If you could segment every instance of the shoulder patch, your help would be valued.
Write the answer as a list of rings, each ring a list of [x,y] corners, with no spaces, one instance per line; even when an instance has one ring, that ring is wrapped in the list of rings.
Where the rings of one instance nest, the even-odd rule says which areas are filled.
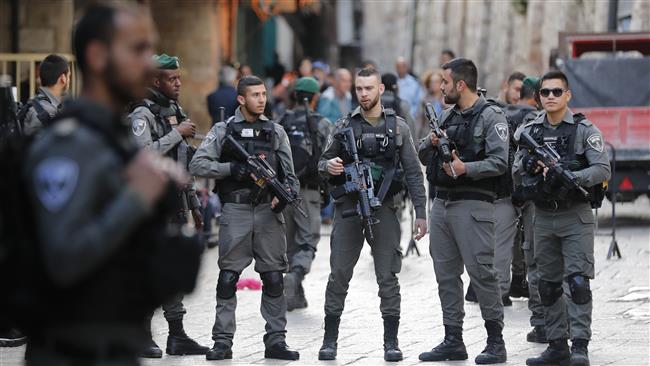
[[[508,138],[508,127],[507,123],[496,123],[494,127],[497,134],[502,141],[506,142]]]
[[[597,133],[593,133],[595,134],[591,134],[587,139],[587,142],[590,147],[599,152],[603,152],[604,147],[604,143],[601,134]]]
[[[51,157],[39,163],[35,169],[33,175],[35,190],[38,198],[42,205],[50,212],[58,212],[69,200],[77,186],[79,171],[79,166],[74,160],[64,157]]]
[[[146,128],[146,120],[145,120],[141,118],[138,118],[133,120],[132,125],[132,130],[134,135],[137,136],[141,136],[144,132]]]
[[[202,142],[200,146],[200,147],[204,147],[209,145],[213,143],[216,139],[216,133],[212,131],[210,131],[206,136]]]

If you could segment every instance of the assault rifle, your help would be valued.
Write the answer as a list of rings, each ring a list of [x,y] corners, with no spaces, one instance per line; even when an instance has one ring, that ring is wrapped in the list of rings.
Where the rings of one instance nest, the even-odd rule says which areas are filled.
[[[356,208],[350,209],[343,211],[342,216],[345,218],[356,216],[360,217],[365,233],[366,238],[370,244],[374,241],[374,235],[371,227],[380,221],[374,217],[373,211],[381,206],[381,203],[374,193],[374,185],[371,172],[371,167],[369,163],[361,162],[359,158],[354,133],[352,128],[348,127],[338,131],[333,138],[342,143],[343,146],[353,161],[348,164],[344,165],[345,183],[339,186],[332,191],[332,196],[336,199],[340,198],[347,194],[355,195],[357,202]]]
[[[572,189],[577,190],[580,194],[586,198],[590,197],[589,192],[579,185],[577,176],[568,169],[563,168],[560,163],[561,156],[548,144],[541,145],[535,141],[528,133],[523,132],[520,137],[519,142],[521,146],[525,148],[533,155],[538,158],[561,183],[564,188],[561,194],[564,197],[568,191]]]
[[[287,186],[281,182],[276,173],[270,165],[262,155],[252,155],[248,153],[244,147],[231,136],[229,134],[226,139],[240,156],[240,158],[244,159],[248,165],[255,179],[255,184],[262,188],[268,187],[273,195],[280,201],[272,210],[274,212],[280,212],[289,204],[303,216],[308,219],[308,214],[303,210],[300,204],[301,200],[296,193]]]
[[[443,163],[448,164],[452,173],[453,180],[458,178],[458,177],[452,164],[452,156],[451,149],[449,141],[440,128],[437,116],[433,107],[430,103],[426,103],[425,108],[425,115],[429,121],[429,125],[432,130],[439,139],[438,145],[437,147],[442,159]]]

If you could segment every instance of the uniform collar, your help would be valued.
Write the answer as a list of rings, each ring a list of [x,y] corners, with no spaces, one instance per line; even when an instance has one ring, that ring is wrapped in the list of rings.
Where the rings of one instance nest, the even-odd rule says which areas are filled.
[[[362,117],[363,119],[362,111],[360,106],[358,106],[352,111],[351,116],[352,117],[354,117],[358,115]],[[384,117],[385,115],[385,109],[382,104],[380,117]]]
[[[480,96],[473,105],[469,108],[463,111],[459,109],[458,105],[454,105],[453,109],[452,107],[452,112],[453,112],[465,118],[473,116],[476,113],[481,110],[483,106],[487,103],[487,101],[484,97]]]
[[[56,108],[60,103],[60,102],[59,98],[55,97],[47,87],[39,87],[39,92],[40,92],[47,97],[51,104],[55,106]]]
[[[246,120],[241,111],[241,106],[238,106],[236,110],[234,116],[234,120],[232,120],[236,123],[245,122]],[[269,119],[263,114],[258,117],[258,120],[264,121],[268,121]]]
[[[568,107],[564,115],[560,124],[563,122],[571,124],[574,124],[573,113]],[[547,113],[546,111],[542,111],[544,112],[540,113],[540,117],[544,116],[540,119],[541,122],[546,122],[550,124],[550,122],[548,122]]]
[[[154,88],[149,88],[149,93],[150,95],[148,99],[149,99],[153,102],[162,106],[163,107],[170,107],[172,100],[168,98],[162,93],[156,89]]]

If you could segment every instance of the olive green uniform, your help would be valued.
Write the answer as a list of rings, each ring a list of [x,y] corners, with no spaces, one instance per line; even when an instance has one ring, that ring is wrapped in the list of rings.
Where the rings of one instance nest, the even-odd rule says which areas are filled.
[[[231,346],[236,327],[235,312],[237,301],[234,286],[240,273],[255,259],[255,270],[262,275],[263,281],[265,273],[286,271],[288,266],[286,254],[285,221],[283,214],[272,212],[270,201],[257,204],[224,202],[220,223],[219,240],[219,255],[220,281],[224,273],[234,274],[233,283],[218,283],[217,292],[216,318],[212,332],[214,341]],[[243,124],[247,123],[239,107],[234,116],[226,122],[218,122],[210,131],[190,162],[190,171],[193,175],[217,179],[217,184],[231,176],[231,162],[222,162],[221,160],[228,124]],[[286,302],[281,287],[279,291],[272,294],[264,290],[262,294],[261,314],[266,321],[266,334],[263,338],[267,347],[285,340],[286,329]],[[290,147],[286,133],[280,125],[274,124],[275,142],[274,150],[287,184],[295,191],[299,191],[299,182],[294,173]],[[264,115],[260,115],[259,121],[269,121]],[[282,276],[278,286],[282,286]],[[220,292],[220,288],[229,290]]]
[[[492,106],[485,107],[486,100],[480,97],[473,106],[461,112],[455,107],[444,110],[440,119],[444,127],[448,115],[451,121],[467,121],[475,119],[474,129],[470,133],[472,150],[484,152],[484,159],[465,162],[465,181],[451,188],[436,184],[437,195],[432,207],[430,217],[430,252],[433,262],[443,314],[443,323],[447,326],[462,327],[465,314],[463,308],[463,284],[461,277],[464,266],[468,273],[477,296],[483,319],[496,322],[503,327],[503,306],[494,264],[495,260],[495,228],[496,222],[494,201],[496,197],[495,189],[478,186],[480,181],[501,176],[507,170],[508,148],[508,126],[504,115],[500,108]],[[436,156],[430,138],[424,138],[420,146],[419,154],[421,162],[428,166]],[[453,135],[448,128],[447,132],[451,140]],[[476,115],[482,109],[481,115]]]
[[[357,202],[348,196],[345,196],[335,202],[335,210],[331,238],[330,273],[326,290],[325,307],[325,315],[341,316],[350,281],[364,243],[364,236],[358,216],[344,218],[341,213],[356,206]],[[376,278],[379,287],[380,309],[383,317],[390,316],[399,317],[401,299],[399,282],[396,274],[401,271],[402,254],[400,246],[401,230],[393,200],[386,198],[381,207],[373,212],[380,223],[372,226],[375,239],[371,244]],[[397,117],[397,130],[395,134],[396,153],[404,171],[406,185],[415,207],[416,217],[422,219],[426,218],[426,199],[422,173],[417,158],[409,127],[403,119]],[[335,157],[342,157],[343,147],[331,137],[338,131],[352,124],[347,117],[338,121],[329,139],[328,144],[319,162],[319,171],[323,177],[331,178],[327,170],[327,161]],[[363,125],[378,128],[386,124],[385,113],[372,125],[362,117],[361,108],[356,108],[349,117],[360,119]]]
[[[591,326],[592,304],[589,280],[594,278],[594,217],[590,204],[580,199],[577,194],[568,196],[569,201],[552,201],[553,207],[548,206],[548,201],[535,201],[534,232],[534,257],[539,273],[539,290],[541,301],[544,305],[547,339],[558,340],[567,338],[589,340],[591,336]],[[542,131],[546,143],[548,139],[555,140],[560,129],[568,130],[575,127],[574,146],[567,145],[567,149],[573,149],[577,157],[584,157],[586,163],[574,172],[581,186],[589,188],[608,180],[611,174],[609,160],[600,131],[589,121],[584,119],[575,126],[574,115],[568,108],[560,124],[553,126],[549,123],[545,112],[540,113],[537,118],[519,130],[528,132],[532,137],[538,131]],[[523,161],[528,152],[520,149],[516,157],[513,177],[518,184],[526,173]],[[569,291],[564,291],[566,296],[562,296],[562,284],[564,280],[568,282]]]

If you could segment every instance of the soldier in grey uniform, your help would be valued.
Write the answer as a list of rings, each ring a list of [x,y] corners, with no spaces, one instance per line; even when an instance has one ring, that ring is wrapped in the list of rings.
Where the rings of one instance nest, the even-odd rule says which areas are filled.
[[[39,70],[39,75],[41,84],[35,96],[27,102],[21,109],[18,114],[18,119],[23,123],[23,130],[26,135],[32,135],[38,132],[53,119],[62,107],[61,100],[68,87],[70,79],[70,73],[69,64],[67,60],[61,56],[54,54],[50,54],[40,63]]]
[[[253,75],[240,79],[237,89],[239,106],[234,116],[226,121],[215,124],[190,162],[190,171],[193,175],[216,179],[218,193],[223,205],[219,235],[219,255],[218,264],[220,269],[216,294],[216,317],[212,332],[215,346],[205,355],[208,360],[232,359],[232,343],[236,327],[235,312],[237,303],[236,286],[240,273],[255,260],[255,271],[259,272],[263,283],[261,313],[266,322],[265,347],[265,358],[299,360],[299,353],[290,349],[286,343],[286,302],[283,290],[283,274],[288,266],[286,254],[285,221],[283,213],[271,211],[278,203],[278,199],[256,185],[246,162],[236,156],[226,137],[231,136],[245,147],[250,154],[263,154],[271,166],[292,190],[299,191],[299,182],[294,173],[291,151],[287,135],[281,126],[266,118],[263,114],[266,103],[266,90],[262,81]]]
[[[420,161],[427,166],[427,177],[436,188],[436,196],[431,210],[430,233],[430,248],[443,314],[445,337],[442,343],[430,351],[420,354],[421,361],[465,360],[468,356],[462,339],[463,313],[463,283],[460,277],[465,266],[475,290],[488,335],[486,348],[475,359],[476,364],[488,364],[506,362],[507,355],[502,335],[503,323],[503,307],[494,266],[495,234],[495,202],[499,178],[507,169],[509,132],[506,118],[500,108],[490,104],[476,93],[478,73],[473,61],[458,57],[444,65],[442,88],[446,103],[456,105],[442,112],[441,127],[453,143],[452,160],[450,164],[442,162],[437,147],[439,140],[434,133],[420,144]]]
[[[194,150],[185,139],[193,136],[196,127],[185,115],[177,101],[180,94],[181,81],[180,64],[178,58],[163,54],[154,56],[154,62],[156,69],[148,97],[136,104],[128,117],[135,138],[139,145],[171,158],[187,169]],[[209,348],[200,345],[185,333],[183,325],[183,318],[186,311],[182,302],[184,296],[180,294],[167,303],[163,304],[163,314],[168,323],[169,333],[167,340],[166,353],[170,355],[188,355],[205,354]],[[202,220],[199,208],[200,206],[193,182],[184,188],[180,198],[182,210],[170,219],[182,224],[187,224],[186,212],[191,212],[197,229],[201,230]],[[147,358],[162,358],[162,351],[151,337],[149,346],[142,352],[141,356]],[[144,326],[151,336],[151,318]]]
[[[144,97],[150,71],[154,37],[153,22],[142,10],[124,5],[116,6],[95,5],[87,8],[75,27],[73,43],[77,61],[84,83],[82,94],[50,129],[44,131],[29,149],[25,166],[26,184],[35,221],[34,230],[43,263],[42,273],[49,281],[40,281],[39,289],[46,288],[47,299],[38,306],[47,308],[46,316],[38,322],[39,329],[29,333],[28,365],[138,365],[137,352],[147,340],[142,324],[147,316],[161,302],[149,272],[160,242],[167,234],[158,235],[146,230],[171,182],[181,185],[187,183],[187,175],[170,160],[145,151],[139,151],[121,114],[129,102]],[[169,252],[172,257],[180,252]]]
[[[538,287],[538,276],[537,265],[534,259],[534,228],[533,223],[535,207],[533,201],[525,198],[522,185],[515,185],[513,195],[513,202],[519,209],[521,213],[519,218],[523,231],[523,239],[514,245],[520,245],[523,252],[526,269],[527,281],[516,277],[513,259],[513,278],[510,290],[511,296],[514,296],[513,292],[518,293],[524,292],[516,286],[521,286],[521,282],[527,283],[528,307],[531,312],[530,323],[533,328],[526,336],[528,342],[547,343],[544,321],[544,310],[539,298]],[[515,136],[519,134],[521,128],[536,118],[538,114],[538,102],[539,78],[529,76],[524,79],[520,93],[520,98],[517,104],[507,106],[506,113],[509,113],[517,128]],[[514,248],[516,253],[519,248]]]
[[[403,357],[397,339],[400,315],[400,288],[397,276],[401,269],[402,255],[400,245],[401,232],[394,202],[390,197],[401,190],[405,181],[416,211],[415,237],[417,241],[426,234],[426,199],[422,173],[417,160],[417,156],[408,125],[390,109],[384,109],[379,101],[384,88],[378,72],[373,69],[362,69],[355,77],[355,89],[360,106],[350,114],[337,122],[318,165],[319,172],[335,186],[343,183],[344,163],[349,163],[340,142],[332,137],[340,130],[348,127],[353,129],[361,160],[372,163],[377,172],[375,188],[377,197],[383,204],[373,212],[380,224],[371,226],[376,238],[371,244],[376,278],[379,288],[380,308],[384,322],[384,360],[389,361],[400,361]],[[343,212],[356,208],[357,200],[348,194],[336,200],[331,240],[330,271],[325,297],[325,333],[322,347],[319,352],[319,360],[331,360],[336,358],[337,350],[338,329],[350,280],[364,243],[364,231],[358,216],[344,217]]]
[[[554,147],[561,157],[560,164],[574,173],[579,185],[589,190],[589,198],[585,198],[573,188],[563,195],[561,185],[544,164],[523,148],[517,155],[514,178],[520,182],[532,177],[537,179],[540,190],[535,197],[534,239],[535,245],[535,258],[539,274],[538,288],[541,301],[544,306],[546,333],[550,345],[539,357],[527,359],[527,365],[554,365],[558,364],[589,365],[587,346],[591,336],[592,296],[589,283],[594,277],[594,217],[591,205],[599,204],[605,194],[601,184],[610,178],[610,167],[601,132],[581,114],[575,114],[567,107],[571,94],[566,76],[561,71],[551,71],[541,78],[540,98],[544,110],[537,118],[522,129],[533,138]],[[570,336],[572,346],[570,352],[567,341]],[[568,284],[563,291],[563,281]]]
[[[324,148],[332,126],[329,120],[314,112],[311,106],[317,101],[316,97],[319,92],[319,85],[315,78],[309,77],[302,77],[296,81],[294,92],[295,107],[287,111],[279,118],[278,123],[284,127],[290,141],[295,172],[300,181],[300,196],[303,206],[309,217],[305,218],[292,207],[287,207],[284,212],[287,232],[287,253],[290,269],[284,278],[284,288],[288,311],[307,307],[307,302],[302,284],[303,279],[310,270],[320,238],[321,216],[321,190],[324,184],[319,177],[317,163]],[[310,110],[306,113],[304,101],[305,97],[308,101]]]

